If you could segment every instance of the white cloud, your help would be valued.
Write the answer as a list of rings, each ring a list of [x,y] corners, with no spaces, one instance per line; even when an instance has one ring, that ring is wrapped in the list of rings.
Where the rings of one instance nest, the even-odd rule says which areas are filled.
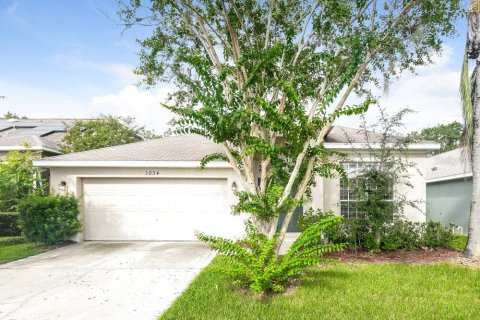
[[[158,133],[164,132],[168,127],[167,123],[173,118],[173,114],[165,108],[161,107],[160,103],[165,101],[170,90],[167,86],[147,91],[132,85],[127,86],[115,93],[88,98],[84,100],[66,96],[60,92],[30,85],[23,83],[16,83],[0,79],[0,95],[7,97],[0,100],[0,115],[10,111],[33,118],[90,118],[97,117],[100,113],[135,117],[138,125],[146,125],[148,129],[153,129]]]
[[[138,76],[133,73],[133,67],[129,65],[125,64],[117,63],[103,63],[79,58],[74,56],[66,55],[55,55],[51,61],[56,65],[71,69],[85,69],[100,72],[112,76],[115,82],[123,86],[129,85],[137,83],[140,79]]]
[[[139,124],[145,125],[149,128],[155,129],[159,133],[164,132],[168,127],[167,123],[173,118],[173,114],[168,110],[159,105],[161,102],[165,102],[168,94],[171,90],[165,86],[153,91],[145,91],[131,85],[126,87],[119,92],[115,94],[93,97],[91,102],[91,106],[102,113],[119,115],[124,116],[134,116]]]
[[[417,74],[404,74],[398,81],[391,84],[389,94],[381,98],[380,102],[381,106],[386,107],[390,114],[402,108],[407,107],[416,111],[416,113],[408,116],[404,119],[405,125],[405,131],[419,130],[423,128],[436,125],[442,123],[448,123],[454,121],[461,121],[461,107],[459,93],[459,84],[460,70],[451,70],[450,63],[454,57],[452,48],[446,46],[443,55],[434,57],[434,64],[422,67],[417,69]],[[342,125],[349,126],[358,127],[359,121],[359,117],[344,117],[337,123]],[[366,118],[368,122],[374,122],[378,114],[374,107],[367,113]]]

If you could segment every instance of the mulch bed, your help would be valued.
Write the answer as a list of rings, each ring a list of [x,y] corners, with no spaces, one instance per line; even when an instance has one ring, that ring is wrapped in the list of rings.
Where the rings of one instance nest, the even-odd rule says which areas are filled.
[[[387,263],[402,263],[423,264],[446,263],[450,263],[463,265],[480,267],[480,260],[472,260],[464,258],[461,252],[448,249],[438,249],[434,250],[430,249],[419,249],[415,251],[405,251],[401,250],[393,251],[385,251],[378,253],[372,253],[368,251],[364,251],[346,250],[341,252],[329,253],[324,256],[327,258],[334,259],[347,264],[364,264]]]

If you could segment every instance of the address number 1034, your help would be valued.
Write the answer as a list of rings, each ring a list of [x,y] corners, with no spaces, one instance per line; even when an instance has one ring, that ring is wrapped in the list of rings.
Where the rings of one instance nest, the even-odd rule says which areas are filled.
[[[145,170],[145,175],[148,176],[156,176],[160,175],[160,170]]]

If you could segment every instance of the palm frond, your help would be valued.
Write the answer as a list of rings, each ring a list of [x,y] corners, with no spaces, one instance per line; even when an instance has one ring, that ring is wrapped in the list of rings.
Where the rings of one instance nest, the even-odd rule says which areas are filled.
[[[476,95],[476,84],[475,86],[476,73],[478,68],[476,67],[471,77],[470,78],[468,64],[467,52],[465,52],[464,59],[461,72],[460,81],[460,93],[462,104],[463,117],[464,123],[464,127],[462,135],[462,153],[467,156],[471,155],[471,150],[473,141],[474,127],[474,121],[473,117],[474,109],[474,98]]]

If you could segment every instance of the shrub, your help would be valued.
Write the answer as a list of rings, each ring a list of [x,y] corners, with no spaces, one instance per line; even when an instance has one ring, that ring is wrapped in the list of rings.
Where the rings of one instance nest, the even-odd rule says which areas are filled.
[[[335,217],[335,213],[331,210],[324,212],[320,209],[316,209],[310,208],[299,216],[297,223],[300,230],[303,231],[307,229],[314,224],[319,222],[325,219]],[[339,224],[335,224],[325,228],[323,232],[326,239],[331,239],[335,237],[338,233],[338,228]]]
[[[423,246],[431,248],[449,248],[451,243],[453,239],[453,234],[450,227],[445,226],[439,222],[428,221],[425,226],[425,230],[423,236]]]
[[[359,217],[346,219],[337,225],[335,225],[335,233],[325,233],[327,240],[332,243],[339,244],[343,243],[352,249],[364,249],[372,251],[377,251],[384,250],[388,251],[399,250],[415,250],[423,246],[431,248],[454,248],[462,246],[462,241],[467,242],[462,238],[455,238],[449,227],[444,226],[438,222],[421,223],[403,220],[397,220],[391,223],[382,225],[380,229],[380,243],[377,242],[375,235],[371,231],[369,222],[364,218]]]
[[[286,288],[300,273],[304,268],[325,262],[330,261],[321,257],[325,253],[343,250],[343,244],[333,244],[325,245],[321,243],[321,235],[324,230],[337,224],[341,221],[342,217],[330,217],[315,223],[303,231],[284,256],[278,256],[276,252],[277,236],[270,238],[258,232],[250,222],[246,222],[246,237],[238,241],[209,236],[202,233],[197,233],[197,239],[207,243],[214,250],[225,256],[227,268],[223,271],[233,278],[236,284],[257,293],[274,292],[283,292]]]
[[[23,237],[19,236],[14,236],[10,237],[1,237],[0,240],[0,247],[15,245],[21,244],[25,243],[25,239]]]
[[[9,152],[4,161],[0,161],[0,211],[16,211],[18,202],[30,195],[37,194],[42,194],[45,190],[41,187],[43,180],[40,178],[41,174],[41,169],[33,166],[33,160],[37,158],[35,154],[31,150],[23,151],[22,152],[16,151]]]
[[[21,234],[21,230],[19,226],[19,214],[14,212],[0,212],[0,236],[17,236]]]
[[[45,197],[35,196],[30,196],[19,203],[19,209],[21,226],[25,237],[28,241],[37,242],[47,245],[58,243],[66,240],[71,236],[80,231],[81,227],[80,223],[77,218],[79,212],[77,200],[73,195],[50,195]]]
[[[386,227],[384,236],[382,238],[381,249],[389,251],[403,249],[412,251],[420,248],[422,240],[422,224],[410,221],[398,220],[391,225]]]
[[[367,235],[368,231],[366,225],[362,219],[358,218],[349,218],[341,221],[336,227],[336,233],[328,236],[331,243],[343,243],[347,245],[351,249],[362,248],[366,238],[362,235]]]

